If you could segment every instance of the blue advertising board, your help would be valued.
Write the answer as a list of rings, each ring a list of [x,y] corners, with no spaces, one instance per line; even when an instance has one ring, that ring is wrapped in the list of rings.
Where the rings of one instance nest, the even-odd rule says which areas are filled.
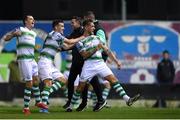
[[[110,32],[110,47],[113,52],[115,52],[117,57],[121,60],[122,64],[122,70],[118,70],[114,67],[111,67],[114,73],[121,82],[126,83],[130,83],[147,84],[156,83],[156,71],[157,65],[160,59],[161,59],[161,55],[162,51],[167,50],[169,51],[171,55],[171,59],[174,61],[178,61],[179,57],[179,34],[171,28],[167,26],[157,25],[159,24],[138,23],[139,24],[135,23],[131,24],[127,24],[122,26],[117,27]]]

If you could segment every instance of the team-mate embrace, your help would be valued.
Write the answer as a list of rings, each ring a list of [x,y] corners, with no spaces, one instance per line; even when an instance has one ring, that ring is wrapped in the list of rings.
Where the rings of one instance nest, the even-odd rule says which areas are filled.
[[[79,42],[78,42],[77,46],[81,55],[82,55],[85,60],[80,77],[80,82],[78,86],[76,91],[74,92],[70,107],[67,109],[72,109],[73,106],[80,97],[81,93],[83,90],[85,85],[96,75],[97,75],[104,79],[109,81],[115,90],[125,101],[128,106],[130,106],[136,101],[140,98],[140,94],[138,94],[131,98],[127,95],[125,91],[119,82],[119,81],[114,75],[110,69],[103,60],[102,57],[101,50],[105,51],[108,56],[117,64],[118,69],[122,68],[121,67],[121,63],[120,62],[115,56],[108,48],[108,47],[102,44],[97,36],[93,35],[92,34],[95,28],[94,29],[94,24],[92,20],[88,19],[83,22],[84,32],[84,34],[85,38]],[[101,104],[97,104],[94,108],[93,111],[98,111],[102,109],[105,106],[106,102],[105,102]]]

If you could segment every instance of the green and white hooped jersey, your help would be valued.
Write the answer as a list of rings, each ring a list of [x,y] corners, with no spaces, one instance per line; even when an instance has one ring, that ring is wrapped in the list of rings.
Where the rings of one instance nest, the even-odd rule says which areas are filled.
[[[40,55],[43,57],[45,57],[49,59],[54,60],[54,58],[56,54],[59,50],[57,49],[62,48],[63,48],[63,43],[65,38],[62,34],[58,32],[53,31],[49,33],[44,43],[43,48]]]
[[[84,51],[91,51],[96,48],[99,43],[101,42],[99,37],[94,35],[90,35],[92,36],[89,36],[85,38],[76,44],[77,49],[78,47],[79,52]],[[101,52],[103,51],[99,50],[96,52],[91,56],[86,60],[102,60],[102,56]]]
[[[36,33],[32,30],[30,30],[26,27],[20,27],[19,29],[15,29],[21,31],[21,36],[18,36],[17,39],[17,59],[19,60],[34,59],[34,53],[35,41]]]

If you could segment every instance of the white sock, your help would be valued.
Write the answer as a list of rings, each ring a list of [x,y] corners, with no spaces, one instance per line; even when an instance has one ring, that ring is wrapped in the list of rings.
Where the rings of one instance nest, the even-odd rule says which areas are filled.
[[[124,95],[123,98],[127,103],[130,98],[128,95],[127,95]]]

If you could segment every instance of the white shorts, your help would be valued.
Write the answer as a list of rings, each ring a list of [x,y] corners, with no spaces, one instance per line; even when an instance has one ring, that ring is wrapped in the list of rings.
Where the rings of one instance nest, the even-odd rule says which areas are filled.
[[[47,58],[43,57],[42,56],[38,62],[38,66],[39,76],[42,81],[46,79],[49,79],[54,80],[60,77],[63,77],[63,74],[57,69],[53,63],[53,61]]]
[[[85,61],[85,62],[83,66],[80,78],[80,81],[83,82],[90,81],[93,77],[97,75],[98,76],[102,78],[107,77],[105,76],[111,75],[113,74],[111,70],[110,69],[103,60],[89,60]]]
[[[78,86],[79,84],[79,78],[80,80],[79,76],[79,74],[76,78],[76,80],[74,82],[74,86]],[[69,71],[65,71],[64,73],[64,77],[68,80],[69,75]]]
[[[20,72],[21,78],[22,80],[26,81],[30,81],[34,78],[31,77],[36,76],[38,76],[38,66],[35,60],[18,60],[18,64]]]

